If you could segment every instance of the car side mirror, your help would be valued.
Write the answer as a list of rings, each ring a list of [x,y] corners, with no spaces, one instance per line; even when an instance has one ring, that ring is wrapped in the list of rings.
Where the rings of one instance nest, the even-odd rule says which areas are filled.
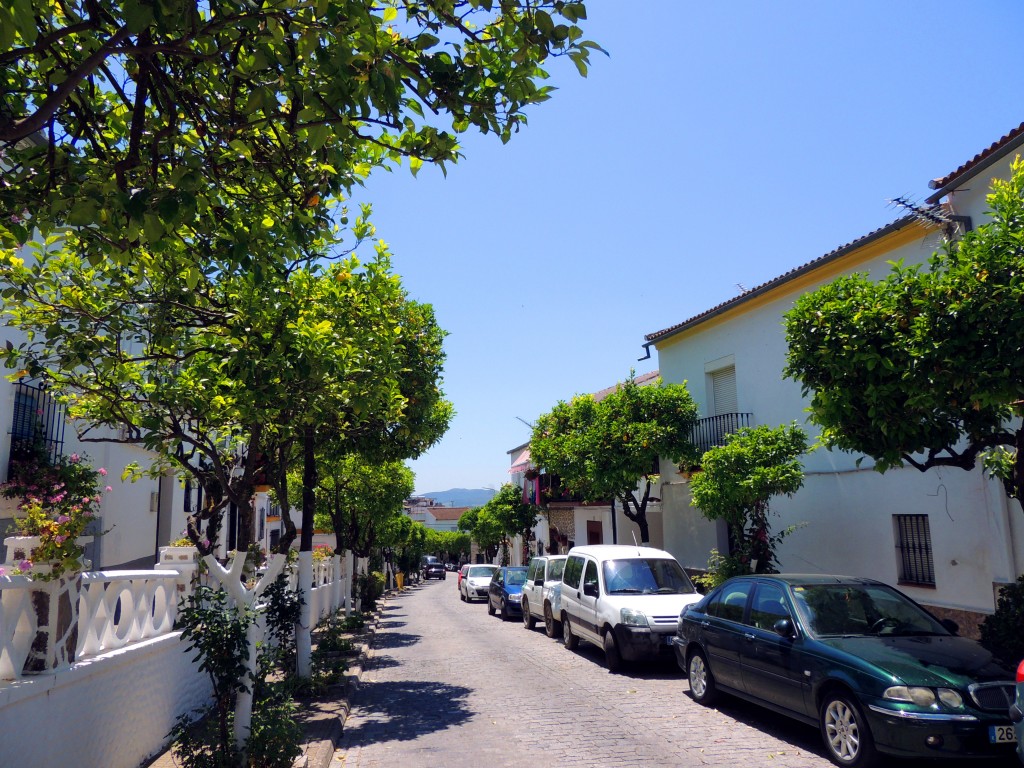
[[[795,629],[792,620],[789,618],[782,618],[775,622],[773,626],[773,631],[781,637],[788,639],[793,639],[796,635]]]
[[[599,596],[599,591],[597,583],[585,583],[583,589],[583,594],[595,598]]]
[[[946,618],[941,620],[940,623],[947,631],[954,635],[958,635],[959,626],[956,622],[951,619]]]

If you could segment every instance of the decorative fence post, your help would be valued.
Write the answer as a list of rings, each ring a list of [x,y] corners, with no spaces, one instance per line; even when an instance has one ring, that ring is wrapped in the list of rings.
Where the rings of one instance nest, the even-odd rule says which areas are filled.
[[[159,548],[159,560],[156,564],[157,569],[172,569],[179,573],[177,584],[178,601],[185,600],[193,593],[198,578],[199,560],[198,548],[194,546],[168,546]]]

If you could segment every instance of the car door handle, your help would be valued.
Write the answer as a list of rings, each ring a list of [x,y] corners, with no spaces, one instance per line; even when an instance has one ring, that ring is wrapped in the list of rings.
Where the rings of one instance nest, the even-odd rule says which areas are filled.
[[[744,636],[747,641],[752,642],[754,641],[755,637],[755,635],[751,633],[744,633]]]
[[[710,622],[706,620],[702,620],[700,623],[702,628],[706,629],[706,628],[710,627]]]

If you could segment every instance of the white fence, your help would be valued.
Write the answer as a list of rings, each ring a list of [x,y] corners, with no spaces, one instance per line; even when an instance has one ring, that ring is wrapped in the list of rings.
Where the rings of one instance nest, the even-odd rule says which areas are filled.
[[[187,591],[196,566],[194,562],[170,569],[86,572],[70,580],[35,581],[23,575],[0,575],[0,768],[29,765],[101,765],[105,768],[135,768],[163,747],[176,717],[208,703],[211,692],[209,680],[198,669],[174,628],[179,598]],[[351,555],[316,562],[309,601],[314,622],[347,605],[346,596],[351,594]],[[44,722],[60,726],[41,729]]]

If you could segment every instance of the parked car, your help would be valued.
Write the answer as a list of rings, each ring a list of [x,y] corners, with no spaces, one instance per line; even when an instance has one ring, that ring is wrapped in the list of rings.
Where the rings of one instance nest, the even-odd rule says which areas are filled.
[[[495,571],[488,587],[488,615],[494,615],[497,611],[503,620],[507,620],[512,617],[521,615],[521,602],[522,587],[526,580],[527,566],[515,566],[513,567],[502,567]]]
[[[529,564],[526,582],[523,586],[521,604],[524,626],[532,631],[538,621],[543,621],[548,637],[557,637],[561,631],[561,624],[557,618],[560,614],[560,585],[563,571],[567,556],[563,555],[535,556]]]
[[[993,756],[1013,753],[1013,733],[1006,710],[1015,686],[1011,672],[993,660],[992,655],[975,641],[956,636],[953,622],[941,622],[897,589],[870,579],[820,575],[735,576],[681,614],[675,644],[678,663],[688,675],[691,694],[699,703],[710,704],[724,691],[819,727],[830,760],[847,768],[863,768],[874,763],[879,752],[900,756],[944,757]]]
[[[569,551],[562,578],[560,619],[565,647],[573,651],[581,639],[603,648],[608,669],[617,673],[624,662],[657,655],[670,649],[680,613],[685,606],[701,598],[681,566],[668,552],[656,548],[622,545],[576,546]]]
[[[463,601],[470,602],[477,598],[487,599],[489,585],[492,577],[498,566],[489,564],[469,565],[460,585],[460,597]]]
[[[469,564],[464,564],[459,570],[457,576],[457,584],[456,582],[457,589],[461,590],[461,586],[462,582],[466,575],[470,566]]]
[[[444,580],[446,579],[446,573],[444,565],[438,558],[430,555],[421,557],[421,579],[426,580],[433,578]]]
[[[1016,680],[1015,699],[1009,710],[1009,715],[1014,725],[1015,736],[1017,743],[1017,754],[1021,761],[1024,762],[1024,661],[1021,661],[1016,670]]]

